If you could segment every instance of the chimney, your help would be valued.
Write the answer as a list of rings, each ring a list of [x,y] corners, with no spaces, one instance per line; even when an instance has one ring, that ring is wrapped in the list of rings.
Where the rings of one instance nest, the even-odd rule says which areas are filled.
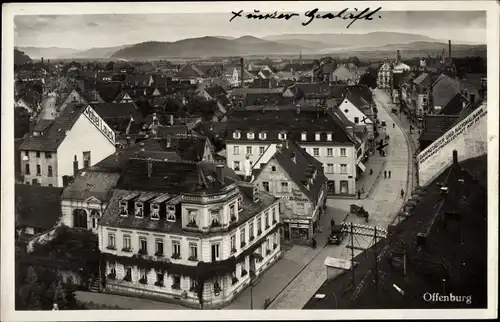
[[[41,62],[43,66],[44,60],[44,59],[45,58],[41,57]]]
[[[126,138],[126,143],[127,147],[130,147],[131,143],[131,139],[128,135]]]
[[[73,173],[75,178],[78,172],[78,166],[79,168],[78,163],[77,157],[75,154],[73,164]]]
[[[452,54],[451,47],[451,40],[448,41],[449,53],[449,59],[451,65]]]
[[[142,141],[140,144],[140,151],[143,152],[145,151],[144,147],[144,143]]]
[[[397,60],[398,62],[401,61],[400,50],[397,50]]]
[[[174,124],[174,116],[175,115],[171,114],[169,116],[169,126],[173,126]]]
[[[148,177],[151,177],[152,175],[152,160],[150,157],[147,161],[147,167],[148,173]]]
[[[218,178],[220,182],[224,185],[225,181],[224,182],[224,177],[223,173],[224,165],[217,165],[216,168],[216,173]]]
[[[244,88],[244,59],[242,58],[240,58],[241,70],[241,74],[240,78],[241,82],[241,88]]]
[[[457,150],[453,150],[453,164],[458,164],[458,154]]]

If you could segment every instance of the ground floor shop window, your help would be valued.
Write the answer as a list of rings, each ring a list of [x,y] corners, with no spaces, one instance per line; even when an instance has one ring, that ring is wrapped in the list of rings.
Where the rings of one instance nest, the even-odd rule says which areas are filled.
[[[329,180],[327,183],[327,193],[330,195],[335,194],[335,181],[333,180]]]
[[[344,180],[340,181],[340,193],[343,194],[347,194],[348,192],[348,181]]]
[[[293,239],[297,239],[308,240],[309,238],[309,229],[307,228],[303,228],[291,227],[291,238]]]
[[[283,235],[285,240],[289,240],[290,238],[290,233],[289,231],[290,227],[289,223],[284,223],[283,228]]]

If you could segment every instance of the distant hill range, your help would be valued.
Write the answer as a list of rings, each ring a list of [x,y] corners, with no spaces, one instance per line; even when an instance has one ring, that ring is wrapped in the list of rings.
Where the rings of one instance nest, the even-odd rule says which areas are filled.
[[[93,59],[104,58],[132,60],[137,59],[182,58],[199,58],[262,55],[286,55],[303,53],[304,54],[340,53],[361,51],[394,52],[398,49],[402,51],[412,51],[417,50],[435,53],[441,53],[443,48],[447,51],[447,42],[420,35],[390,32],[373,32],[365,34],[289,34],[269,36],[261,38],[250,36],[239,37],[213,36],[185,39],[173,42],[166,42],[150,41],[131,45],[81,50],[66,48],[51,47],[47,48],[27,47],[18,48],[34,59],[66,58]],[[482,51],[487,45],[466,45],[454,42],[452,47],[457,49],[456,53]]]

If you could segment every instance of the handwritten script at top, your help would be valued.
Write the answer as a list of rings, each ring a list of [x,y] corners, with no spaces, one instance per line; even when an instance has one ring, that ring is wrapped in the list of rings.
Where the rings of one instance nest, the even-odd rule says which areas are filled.
[[[358,20],[363,20],[372,21],[375,14],[379,12],[383,8],[379,7],[376,9],[371,11],[369,7],[361,11],[355,8],[349,12],[349,8],[345,8],[337,13],[320,13],[318,8],[305,12],[304,15],[308,20],[301,23],[304,26],[308,26],[314,19],[335,19],[352,20],[345,28],[349,28],[352,24]],[[262,13],[258,10],[254,10],[254,12],[245,14],[241,11],[232,11],[233,17],[229,20],[230,22],[237,18],[243,18],[261,20],[273,19],[282,20],[289,20],[294,17],[299,17],[299,13],[279,13],[276,11],[272,13]],[[381,15],[376,15],[380,19]]]

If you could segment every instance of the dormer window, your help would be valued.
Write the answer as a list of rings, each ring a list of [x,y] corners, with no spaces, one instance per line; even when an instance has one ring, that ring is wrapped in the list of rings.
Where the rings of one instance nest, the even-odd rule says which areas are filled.
[[[157,220],[159,220],[160,216],[159,214],[160,208],[158,204],[152,204],[151,207],[151,218]]]
[[[302,132],[301,135],[301,139],[302,141],[306,141],[307,139],[307,133],[306,132]]]
[[[267,139],[267,134],[266,132],[263,132],[259,133],[259,137],[262,141],[263,140]]]
[[[173,205],[168,205],[167,207],[167,211],[166,220],[171,222],[175,222],[176,221],[175,206]]]
[[[253,141],[254,137],[254,133],[253,132],[249,132],[248,134],[247,132],[247,139],[252,139]]]
[[[315,133],[315,141],[320,141],[321,137],[320,133]]]
[[[241,137],[241,133],[239,131],[235,131],[234,133],[233,131],[233,138],[236,139],[240,139]]]
[[[128,202],[126,201],[121,201],[120,204],[120,215],[123,216],[128,216]]]
[[[327,133],[327,141],[332,141],[332,134],[331,133]]]
[[[136,202],[135,207],[135,217],[139,218],[143,218],[143,203],[141,202]]]
[[[287,133],[285,132],[280,132],[279,135],[278,134],[280,140],[286,140],[287,138]]]

